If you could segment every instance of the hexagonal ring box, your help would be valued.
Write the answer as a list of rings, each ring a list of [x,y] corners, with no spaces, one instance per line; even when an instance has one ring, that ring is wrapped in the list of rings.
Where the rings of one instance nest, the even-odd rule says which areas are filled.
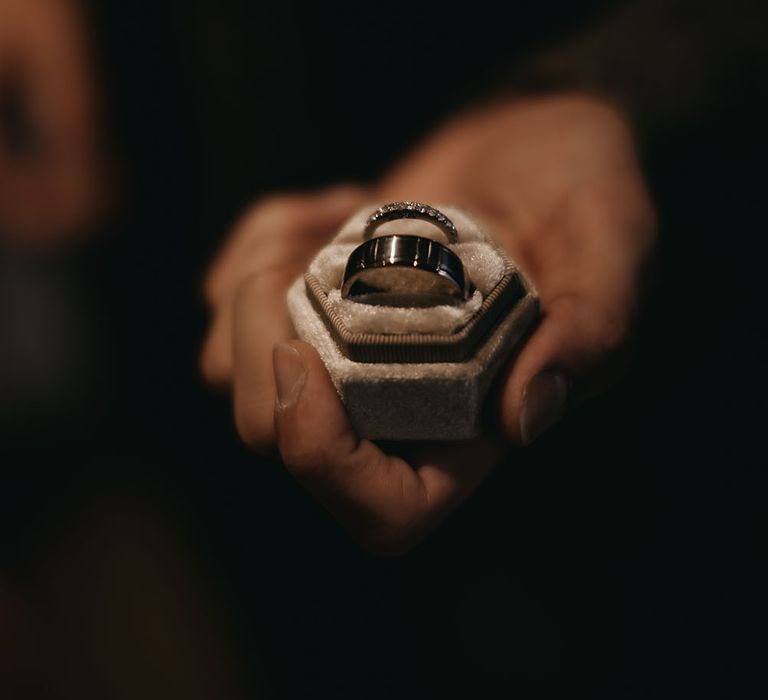
[[[474,288],[469,298],[455,303],[421,307],[374,305],[343,297],[341,290],[345,266],[350,253],[361,243],[372,214],[387,209],[371,205],[362,208],[345,223],[331,242],[316,255],[305,273],[289,288],[287,304],[298,337],[316,347],[360,437],[378,440],[454,440],[475,437],[481,430],[481,408],[496,376],[515,350],[525,339],[538,316],[538,297],[535,290],[510,258],[470,214],[453,206],[405,204],[441,212],[454,224],[458,241],[447,244],[445,234],[432,222],[419,219],[398,219],[378,225],[374,235],[401,234],[432,238],[449,247],[461,260]]]

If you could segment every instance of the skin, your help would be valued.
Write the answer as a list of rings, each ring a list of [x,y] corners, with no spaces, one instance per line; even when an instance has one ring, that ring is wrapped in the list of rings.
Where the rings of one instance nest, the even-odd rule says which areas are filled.
[[[71,239],[94,221],[104,206],[103,175],[97,136],[95,97],[84,22],[80,5],[76,0],[0,0],[0,163],[0,235],[28,246],[47,246]]]
[[[471,494],[508,447],[530,442],[540,433],[520,426],[537,377],[556,369],[567,388],[567,403],[549,422],[610,386],[625,363],[656,237],[655,213],[641,174],[632,132],[625,116],[611,104],[587,95],[563,94],[542,98],[499,101],[460,115],[446,124],[371,188],[342,187],[315,193],[271,196],[255,204],[236,227],[207,276],[205,290],[213,316],[202,354],[202,372],[212,385],[231,388],[238,432],[251,449],[266,454],[278,452],[287,469],[332,513],[361,545],[380,555],[400,554],[414,546]],[[498,379],[493,401],[497,426],[469,442],[381,446],[356,436],[316,351],[295,337],[284,303],[287,287],[350,214],[363,204],[402,199],[460,205],[482,219],[537,287],[541,302],[541,321],[525,345]],[[275,377],[281,390],[277,401]]]

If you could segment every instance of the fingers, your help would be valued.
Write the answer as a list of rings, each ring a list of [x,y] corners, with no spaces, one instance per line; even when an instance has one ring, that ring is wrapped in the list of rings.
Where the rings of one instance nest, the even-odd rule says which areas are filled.
[[[626,359],[629,345],[628,323],[614,321],[587,299],[574,297],[561,299],[550,306],[541,323],[514,362],[501,392],[501,421],[507,436],[516,443],[526,445],[531,443],[561,418],[572,407],[607,388],[619,373]]]
[[[541,321],[516,358],[504,379],[500,397],[501,424],[507,437],[517,444],[529,445],[575,406],[606,389],[619,374],[628,356],[631,330],[639,298],[640,256],[630,251],[629,245],[617,244],[617,235],[591,233],[602,229],[602,222],[578,222],[575,230],[568,231],[565,223],[559,223],[549,231],[541,231],[522,257],[527,261],[540,291]]]
[[[250,278],[241,287],[232,306],[232,323],[233,333],[221,337],[231,338],[232,345],[231,354],[222,357],[231,356],[233,361],[233,391],[235,422],[241,438],[253,450],[263,454],[271,453],[275,443],[274,417],[275,387],[272,359],[272,353],[275,343],[287,340],[295,335],[285,304],[286,290],[299,271],[290,269],[267,272]]]
[[[212,265],[205,282],[205,296],[210,305],[214,307],[229,300],[240,281],[262,270],[281,265],[287,260],[296,261],[297,256],[304,258],[318,249],[325,241],[363,200],[367,191],[363,188],[350,185],[341,185],[314,194],[283,194],[270,197],[255,204],[241,219],[230,238]]]
[[[273,338],[266,348],[262,364],[271,368],[271,344],[285,337],[284,329],[288,326],[284,300],[285,292],[292,281],[305,268],[312,256],[338,228],[365,196],[365,189],[343,185],[313,195],[280,195],[259,203],[243,218],[211,269],[205,282],[205,294],[214,315],[201,352],[201,371],[207,382],[216,387],[228,387],[233,377],[233,329],[237,327],[234,310],[235,300],[240,295],[244,327],[238,329],[242,346],[254,331],[260,333],[259,339]],[[254,305],[248,310],[246,298]],[[271,422],[271,397],[268,410]]]
[[[628,185],[608,179],[564,200],[540,227],[517,239],[507,238],[513,255],[525,268],[540,293],[541,322],[512,363],[502,383],[499,399],[500,422],[507,437],[518,444],[529,445],[574,407],[608,388],[620,374],[629,357],[634,324],[655,239],[655,215],[645,190],[639,183]]]
[[[252,370],[253,352],[264,341],[270,341],[262,364],[271,367],[271,347],[274,342],[291,336],[290,323],[285,303],[286,290],[302,270],[299,265],[290,263],[257,272],[242,280],[230,299],[216,308],[201,354],[201,369],[204,377],[211,386],[219,388],[230,387],[235,371],[235,346],[240,346],[240,375]]]
[[[358,439],[319,356],[310,346],[299,341],[276,345],[274,353],[274,369],[277,387],[275,418],[278,447],[288,470],[367,548],[379,554],[396,554],[405,551],[421,539],[451,510],[469,494],[490,469],[498,455],[495,447],[480,440],[429,451],[415,469],[401,458],[387,455],[371,441]]]

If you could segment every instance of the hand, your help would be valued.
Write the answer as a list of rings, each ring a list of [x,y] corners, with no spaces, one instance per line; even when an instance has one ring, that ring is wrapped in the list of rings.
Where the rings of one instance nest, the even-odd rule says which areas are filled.
[[[213,384],[233,384],[236,424],[244,441],[259,452],[269,451],[276,445],[288,469],[368,548],[381,554],[401,553],[419,541],[470,493],[492,468],[504,448],[500,436],[515,444],[529,444],[569,410],[609,386],[625,360],[640,299],[645,268],[655,241],[655,215],[640,174],[631,133],[621,114],[608,105],[588,97],[568,95],[489,106],[450,122],[387,176],[375,191],[338,190],[312,196],[275,198],[259,204],[243,221],[213,268],[206,287],[215,317],[203,353],[203,372]],[[496,382],[498,429],[469,442],[416,445],[398,448],[396,456],[356,436],[316,351],[295,339],[284,305],[285,289],[341,222],[364,201],[407,199],[462,205],[484,220],[539,289],[542,320],[522,350]]]
[[[94,99],[82,14],[77,0],[0,0],[0,234],[39,245],[67,238],[92,222],[101,206],[100,174],[98,170]]]

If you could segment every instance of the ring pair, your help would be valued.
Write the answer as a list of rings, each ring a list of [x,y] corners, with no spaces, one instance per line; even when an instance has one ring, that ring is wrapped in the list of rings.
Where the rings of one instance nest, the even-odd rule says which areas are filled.
[[[379,208],[367,219],[363,233],[364,242],[351,253],[346,264],[341,291],[342,297],[365,303],[383,304],[393,306],[430,306],[468,300],[472,292],[471,284],[460,258],[448,247],[428,237],[396,234],[377,237],[372,236],[377,227],[386,222],[407,218],[424,220],[436,225],[444,232],[449,243],[458,243],[457,226],[444,214],[430,205],[407,201],[391,203]]]

